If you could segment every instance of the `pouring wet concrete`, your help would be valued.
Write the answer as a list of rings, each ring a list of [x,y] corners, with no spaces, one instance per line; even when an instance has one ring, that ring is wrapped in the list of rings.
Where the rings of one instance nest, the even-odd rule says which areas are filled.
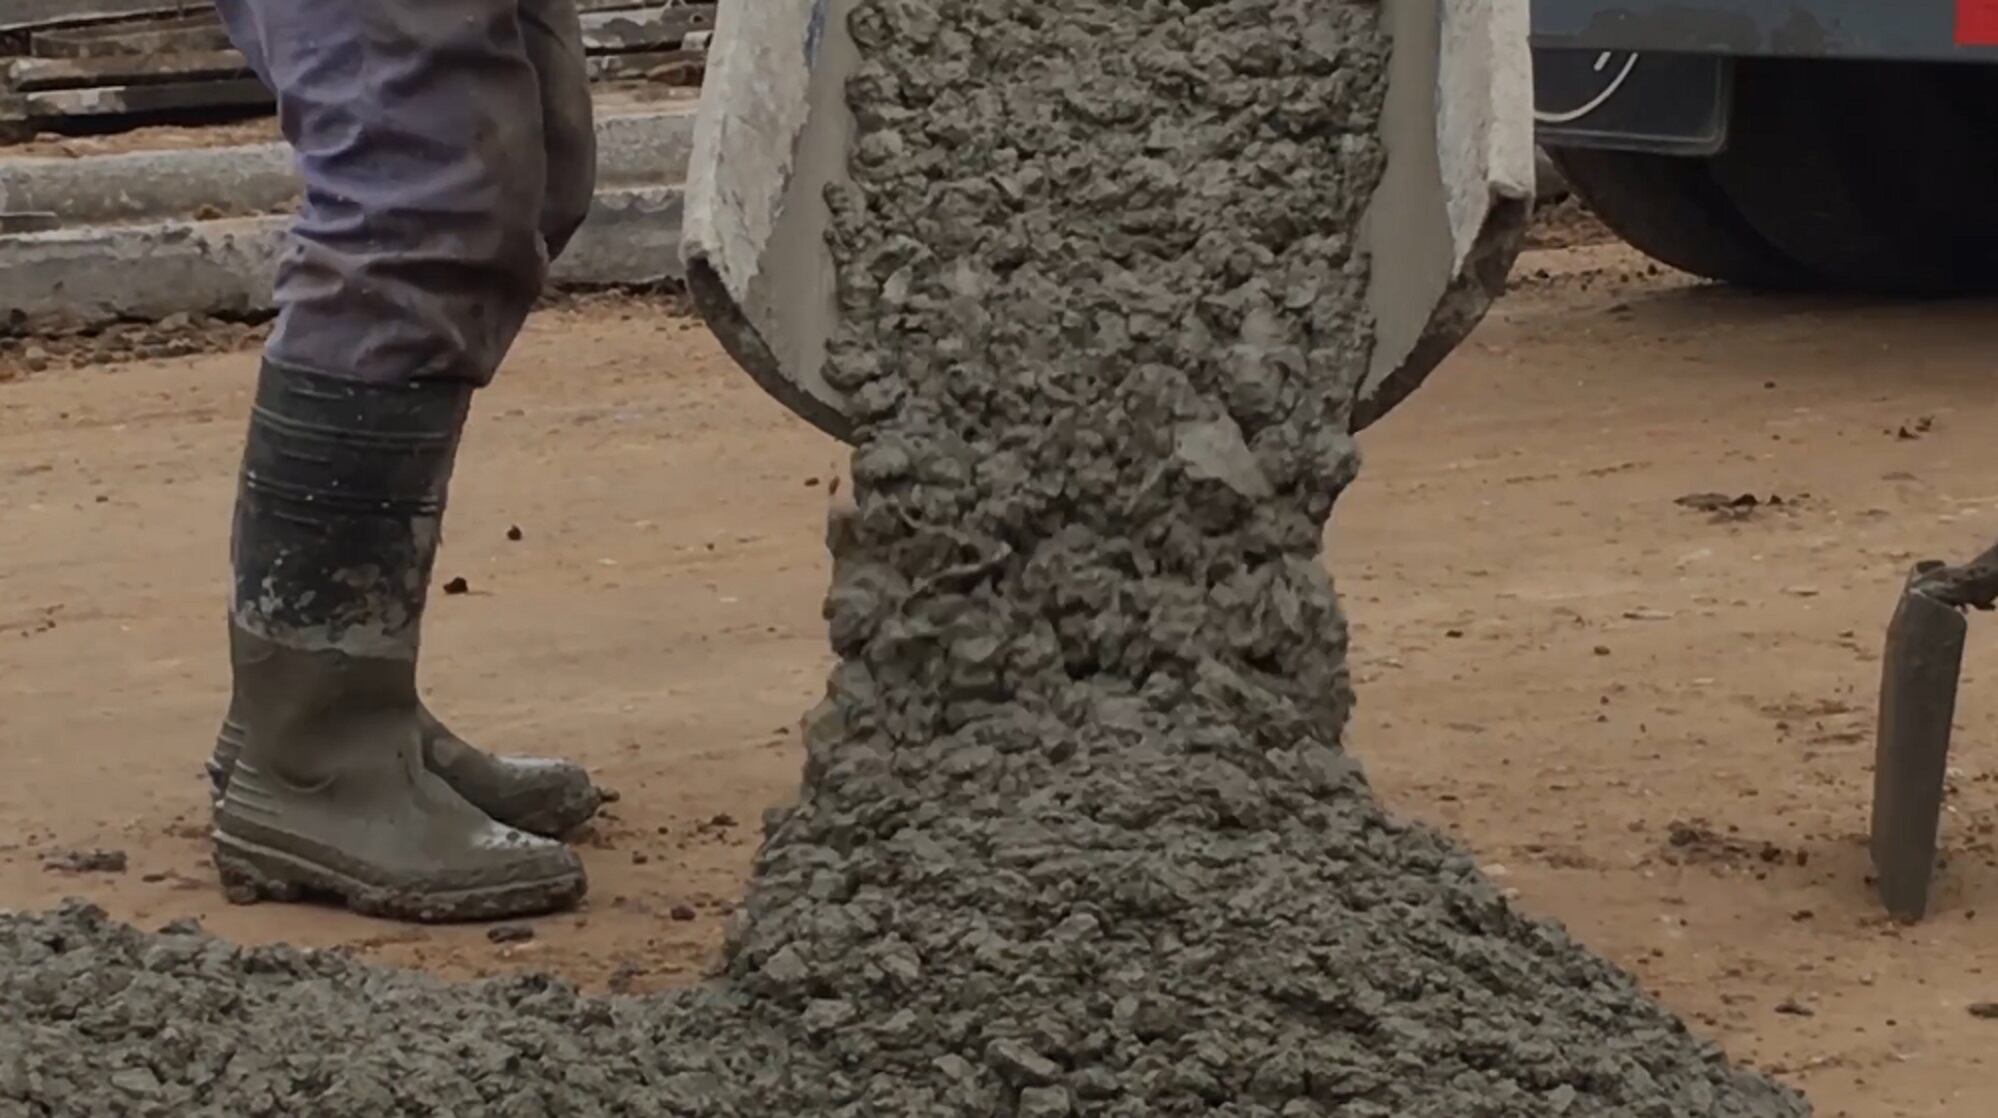
[[[1353,703],[1343,618],[1319,560],[1324,520],[1357,469],[1348,411],[1370,355],[1365,261],[1349,236],[1382,169],[1375,129],[1386,55],[1372,6],[1229,0],[1197,6],[878,0],[853,25],[867,62],[850,91],[860,128],[852,188],[833,201],[843,289],[830,373],[861,407],[853,504],[829,525],[836,576],[825,607],[839,664],[812,719],[799,801],[771,816],[748,896],[715,980],[674,997],[599,1002],[533,979],[458,988],[325,955],[234,948],[192,933],[141,935],[82,909],[0,922],[0,1102],[33,1114],[501,1114],[1130,1116],[1806,1115],[1802,1099],[1726,1061],[1605,961],[1511,908],[1464,853],[1433,832],[1386,816],[1342,745]]]

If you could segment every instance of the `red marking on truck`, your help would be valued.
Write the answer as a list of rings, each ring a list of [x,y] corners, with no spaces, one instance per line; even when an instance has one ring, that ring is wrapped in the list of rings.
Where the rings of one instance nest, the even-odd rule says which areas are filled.
[[[1961,46],[1998,46],[1998,0],[1956,0],[1955,43]]]

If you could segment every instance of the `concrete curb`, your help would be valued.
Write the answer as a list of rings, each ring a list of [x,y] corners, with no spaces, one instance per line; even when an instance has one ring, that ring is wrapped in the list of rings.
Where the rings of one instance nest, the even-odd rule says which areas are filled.
[[[105,224],[244,217],[291,211],[300,187],[288,147],[278,142],[228,147],[134,152],[74,159],[39,157],[0,158],[0,211],[52,212],[65,228]],[[600,186],[608,189],[683,181],[692,138],[692,103],[670,109],[602,116],[597,123]]]
[[[0,330],[23,332],[60,326],[99,326],[122,320],[156,320],[172,314],[246,314],[271,310],[271,290],[289,216],[265,216],[73,229],[0,237]],[[679,250],[683,190],[676,184],[599,190],[592,212],[553,271],[554,284],[580,286],[649,283],[683,278]]]

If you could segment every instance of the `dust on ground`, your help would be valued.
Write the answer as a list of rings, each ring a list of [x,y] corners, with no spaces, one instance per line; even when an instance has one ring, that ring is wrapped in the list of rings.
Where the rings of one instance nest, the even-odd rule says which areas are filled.
[[[1447,827],[1532,911],[1559,918],[1734,1052],[1808,1090],[1823,1116],[1979,1116],[1998,1102],[1983,1065],[1998,1026],[1978,1009],[1998,999],[1998,944],[1980,925],[1998,914],[1998,764],[1979,747],[1998,731],[1998,704],[1981,700],[1998,659],[1992,631],[1974,621],[1946,836],[1951,855],[1935,917],[1912,930],[1885,921],[1868,893],[1863,845],[1877,648],[1905,566],[1921,556],[1968,557],[1998,528],[1998,460],[1987,362],[1998,328],[1989,304],[1889,305],[1742,296],[1652,269],[1625,248],[1604,245],[1528,254],[1516,290],[1426,388],[1364,439],[1368,467],[1341,505],[1335,569],[1353,622],[1361,705],[1351,742],[1394,809]],[[709,961],[753,851],[760,812],[791,794],[800,764],[795,724],[825,683],[823,508],[844,453],[755,391],[695,324],[662,306],[609,302],[540,314],[470,429],[439,578],[465,578],[467,593],[436,599],[425,681],[441,712],[493,748],[577,755],[625,795],[583,844],[594,893],[582,912],[534,922],[535,938],[494,944],[483,929],[413,929],[311,908],[226,906],[207,862],[203,761],[227,692],[222,650],[227,514],[255,358],[248,350],[31,373],[0,390],[0,761],[0,907],[45,907],[79,894],[149,928],[190,917],[235,940],[331,945],[453,976],[549,968],[597,989],[650,990],[689,982]],[[123,851],[126,872],[74,872],[72,854]],[[1699,494],[1757,495],[1745,513],[1678,503]]]
[[[1571,248],[1613,242],[1616,235],[1576,196],[1570,195],[1557,202],[1538,208],[1526,235],[1526,248],[1531,249]]]

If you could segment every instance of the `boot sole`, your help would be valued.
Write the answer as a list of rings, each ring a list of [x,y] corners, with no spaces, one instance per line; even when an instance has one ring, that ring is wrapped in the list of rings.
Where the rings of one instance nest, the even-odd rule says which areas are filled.
[[[444,891],[408,890],[369,884],[274,848],[244,841],[216,832],[214,857],[227,901],[238,905],[266,901],[295,902],[317,895],[337,898],[350,910],[361,915],[430,924],[475,922],[544,914],[572,907],[586,893],[587,881],[581,872],[464,890]]]

